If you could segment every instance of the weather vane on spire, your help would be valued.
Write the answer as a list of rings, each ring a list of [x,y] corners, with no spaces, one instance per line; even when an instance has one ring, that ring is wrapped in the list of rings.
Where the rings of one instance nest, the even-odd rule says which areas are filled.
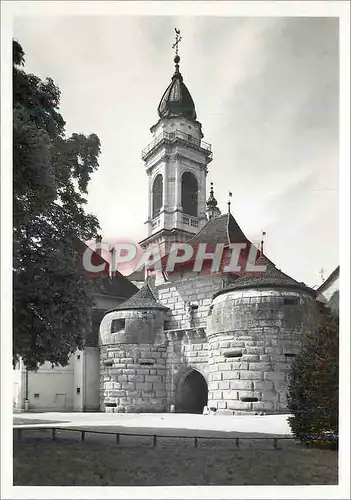
[[[322,282],[323,284],[325,280],[324,277],[324,270],[322,267],[321,270],[319,272]]]
[[[175,28],[176,36],[176,40],[172,47],[175,51],[176,56],[178,56],[178,46],[182,38],[180,35],[180,30],[179,30]]]

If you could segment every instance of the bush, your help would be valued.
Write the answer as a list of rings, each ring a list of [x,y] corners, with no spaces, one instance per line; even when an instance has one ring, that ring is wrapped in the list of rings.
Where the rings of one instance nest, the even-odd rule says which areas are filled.
[[[289,424],[296,439],[302,443],[320,447],[337,448],[338,438],[338,383],[339,361],[339,324],[338,317],[332,313],[326,306],[321,305],[318,320],[314,330],[304,335],[300,352],[293,361],[289,381],[288,402],[292,415],[289,419]]]

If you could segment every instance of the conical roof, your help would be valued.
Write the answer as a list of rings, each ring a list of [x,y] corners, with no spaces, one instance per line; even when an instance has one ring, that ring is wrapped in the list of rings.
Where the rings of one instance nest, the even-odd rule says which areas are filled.
[[[168,310],[168,308],[162,305],[156,298],[148,282],[146,282],[142,288],[136,293],[131,297],[108,312],[119,310],[128,310],[145,309],[149,309]]]
[[[269,287],[276,288],[291,288],[300,289],[306,292],[307,291],[315,295],[315,291],[303,283],[297,281],[281,271],[282,270],[277,269],[273,262],[268,259],[265,255],[260,255],[254,264],[257,266],[266,266],[266,271],[262,272],[257,272],[246,271],[241,275],[232,283],[226,288],[217,293],[215,297],[223,293],[233,290],[251,288],[265,288]]]
[[[174,60],[176,63],[176,69],[171,82],[165,91],[158,106],[158,113],[161,119],[174,116],[184,116],[190,120],[195,121],[197,117],[194,102],[189,91],[183,81],[183,77],[179,71],[179,56],[176,56]]]

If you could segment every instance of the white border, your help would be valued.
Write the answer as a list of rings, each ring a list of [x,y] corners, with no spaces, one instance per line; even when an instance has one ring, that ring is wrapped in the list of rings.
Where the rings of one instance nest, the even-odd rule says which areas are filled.
[[[349,327],[350,323],[349,264],[350,218],[349,214],[350,150],[349,142],[350,132],[350,66],[349,23],[350,11],[349,1],[239,1],[149,2],[130,1],[118,2],[93,1],[85,2],[5,1],[1,3],[1,106],[1,251],[1,379],[2,383],[1,400],[1,450],[2,468],[1,472],[2,498],[26,498],[30,499],[53,498],[141,498],[145,499],[172,498],[215,498],[219,499],[236,498],[321,498],[345,499],[350,497],[349,481],[350,473],[350,460],[349,453],[350,369],[349,362],[350,346]],[[12,139],[11,76],[12,19],[17,15],[26,16],[50,16],[71,15],[187,15],[263,17],[340,17],[340,65],[341,69],[340,116],[340,229],[341,296],[340,301],[341,336],[340,360],[342,369],[340,376],[340,431],[342,438],[340,446],[340,481],[338,486],[312,486],[210,487],[64,487],[12,487],[12,384],[11,341],[12,306],[11,298],[12,218],[12,176],[10,167],[12,155]]]

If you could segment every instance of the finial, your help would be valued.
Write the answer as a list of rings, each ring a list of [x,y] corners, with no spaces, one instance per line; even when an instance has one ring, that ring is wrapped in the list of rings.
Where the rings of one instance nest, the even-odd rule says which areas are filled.
[[[210,184],[210,195],[206,203],[207,207],[207,212],[210,220],[217,217],[221,214],[220,210],[217,205],[219,204],[214,196],[214,192],[213,183],[212,181]]]
[[[180,72],[179,71],[179,66],[180,58],[178,54],[178,46],[182,38],[180,35],[180,30],[179,30],[175,28],[176,35],[175,38],[175,42],[172,46],[173,49],[175,49],[175,54],[174,61],[176,65],[176,73]]]
[[[266,232],[264,231],[262,231],[262,236],[261,234],[262,240],[261,238],[260,253],[262,257],[264,254],[264,237],[266,234]]]
[[[210,207],[216,207],[217,205],[217,201],[215,197],[214,198],[213,182],[210,183],[211,188],[210,191],[210,195],[207,201],[207,206]]]
[[[212,183],[211,181],[210,186],[210,195],[207,201],[207,206],[208,208],[212,207],[216,207],[217,205],[217,201],[214,197],[213,181]]]

